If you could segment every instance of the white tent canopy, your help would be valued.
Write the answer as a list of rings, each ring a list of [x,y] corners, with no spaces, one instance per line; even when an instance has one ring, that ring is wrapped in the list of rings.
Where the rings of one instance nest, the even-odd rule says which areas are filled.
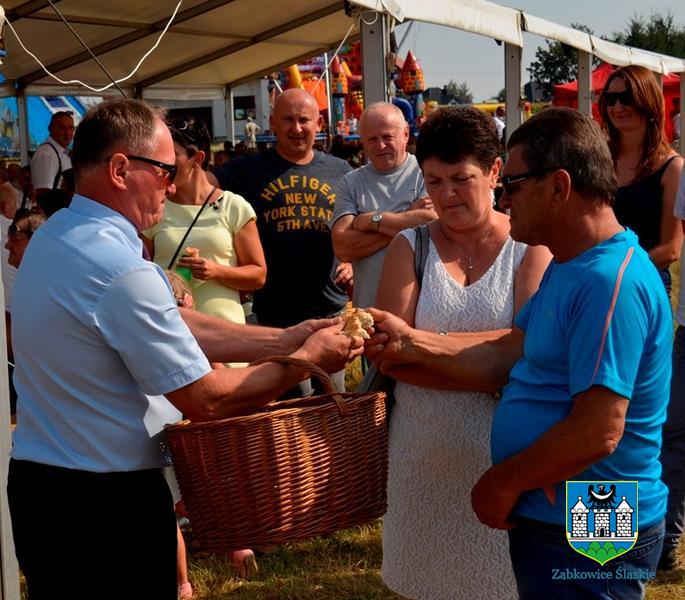
[[[411,0],[351,0],[353,4],[360,5],[372,10],[385,11],[398,20],[414,20],[444,25],[497,39],[519,47],[523,46],[522,32],[526,31],[573,47],[583,51],[596,54],[603,61],[620,66],[632,64],[640,65],[660,73],[677,72],[685,72],[685,60],[679,58],[658,54],[605,41],[597,37],[529,14],[523,11],[501,6],[484,0],[437,0],[418,2]]]
[[[226,89],[337,46],[355,22],[345,14],[344,5],[340,0],[290,0],[283,2],[260,0],[183,0],[171,26],[156,49],[129,80],[119,85],[130,95],[184,99],[203,97],[210,99],[221,97]],[[127,76],[140,59],[154,44],[176,8],[178,0],[162,0],[152,3],[135,0],[62,0],[54,3],[115,80]],[[6,0],[3,4],[7,18],[24,44],[57,76],[66,81],[78,79],[96,87],[109,84],[110,80],[61,20],[47,1]],[[0,70],[6,79],[5,94],[12,95],[22,91],[26,94],[84,95],[84,89],[76,84],[62,85],[50,78],[20,46],[13,32],[6,27],[4,33],[7,55]]]

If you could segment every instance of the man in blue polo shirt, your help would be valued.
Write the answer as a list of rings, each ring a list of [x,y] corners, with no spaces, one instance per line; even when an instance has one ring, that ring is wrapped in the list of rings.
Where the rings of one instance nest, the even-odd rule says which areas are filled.
[[[185,324],[161,268],[143,258],[139,233],[161,218],[165,194],[174,194],[175,159],[173,142],[161,112],[140,101],[123,100],[103,103],[90,110],[76,132],[73,157],[78,192],[69,208],[59,211],[33,236],[16,282],[13,309],[13,332],[18,400],[17,422],[9,471],[8,492],[16,552],[32,600],[57,598],[100,599],[119,598],[134,581],[133,597],[176,600],[176,525],[170,493],[160,468],[164,464],[160,441],[162,427],[184,414],[195,420],[210,420],[250,412],[309,375],[307,370],[273,363],[239,369],[212,370],[208,361],[254,360],[261,354],[286,354],[316,362],[329,371],[338,371],[361,344],[339,334],[343,326],[333,321],[309,322],[285,331],[235,325],[204,315],[185,314]],[[78,565],[78,578],[66,576]]]
[[[670,305],[653,264],[632,233],[620,226],[611,210],[616,183],[610,152],[596,123],[574,110],[556,108],[541,112],[512,133],[508,145],[509,157],[503,172],[502,206],[511,210],[511,237],[529,245],[547,245],[554,257],[536,293],[518,314],[513,330],[447,336],[413,330],[386,313],[375,311],[376,327],[384,333],[369,341],[368,352],[384,372],[402,379],[404,371],[428,370],[456,389],[489,389],[495,384],[506,384],[494,418],[491,442],[494,465],[481,478],[472,491],[472,503],[479,520],[490,527],[509,530],[511,558],[521,599],[549,598],[642,598],[645,580],[654,573],[663,540],[667,489],[660,479],[659,452],[669,393],[672,328]],[[605,576],[555,580],[554,571],[595,572],[599,565],[571,548],[566,539],[565,482],[569,480],[607,481],[638,480],[638,541],[632,549],[600,568]]]

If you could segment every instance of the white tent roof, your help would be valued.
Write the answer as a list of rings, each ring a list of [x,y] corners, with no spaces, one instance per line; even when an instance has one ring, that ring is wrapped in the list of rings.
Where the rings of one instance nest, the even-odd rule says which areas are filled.
[[[524,12],[483,0],[352,0],[353,4],[361,5],[370,9],[387,12],[399,20],[409,19],[439,24],[491,37],[520,47],[524,46],[522,32],[525,31],[558,41],[584,51],[593,53],[606,62],[621,66],[631,64],[641,65],[654,71],[662,73],[685,71],[685,60],[678,58],[619,45],[529,14]]]
[[[222,97],[226,86],[235,85],[336,47],[354,24],[354,20],[346,15],[342,0],[183,0],[173,23],[157,48],[130,79],[120,85],[130,92],[135,85],[143,88],[148,96],[183,98],[198,97]],[[177,5],[178,0],[158,0],[154,3],[137,0],[61,0],[55,4],[115,79],[125,77],[157,40]],[[98,88],[111,82],[45,0],[6,0],[3,4],[8,18],[23,42],[51,71],[64,80],[79,79]],[[25,88],[27,94],[56,94],[56,84],[20,46],[13,32],[6,26],[4,34],[8,54],[0,70],[8,81]],[[60,94],[85,92],[79,85],[64,86],[58,85]]]
[[[156,50],[146,59],[134,75],[121,85],[130,94],[136,85],[147,98],[222,98],[226,89],[335,47],[348,35],[356,36],[358,32],[354,18],[346,14],[344,0],[183,0],[175,19]],[[522,46],[524,30],[595,54],[603,60],[617,65],[640,64],[661,73],[685,71],[685,60],[620,46],[511,8],[482,0],[348,0],[352,8],[386,11],[399,21],[409,19],[445,25]],[[158,0],[154,3],[137,0],[54,0],[58,8],[111,74],[117,79],[127,76],[145,53],[154,45],[176,7],[178,0]],[[45,0],[6,0],[3,4],[8,19],[27,48],[63,80],[79,79],[98,88],[110,81]],[[84,94],[84,88],[76,84],[60,85],[48,76],[20,46],[13,32],[5,26],[4,34],[7,52],[0,70],[8,81],[3,95],[15,94],[16,84],[28,94]]]

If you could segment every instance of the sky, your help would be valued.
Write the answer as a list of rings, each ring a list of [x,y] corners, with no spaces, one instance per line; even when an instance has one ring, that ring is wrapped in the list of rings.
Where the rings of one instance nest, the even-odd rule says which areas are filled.
[[[412,51],[422,66],[427,87],[441,87],[451,79],[458,83],[466,82],[473,93],[475,103],[495,96],[504,86],[504,46],[498,46],[493,39],[442,26],[415,22],[399,49],[398,55],[404,59],[408,50]],[[651,14],[673,14],[676,25],[685,27],[685,0],[660,1],[640,0],[496,0],[497,4],[521,9],[530,14],[566,26],[576,23],[588,25],[598,37],[625,30],[631,17],[642,16],[647,20]],[[529,75],[526,69],[535,58],[535,52],[539,46],[546,47],[545,39],[535,35],[524,33],[523,72],[523,83],[529,82]],[[397,28],[396,37],[399,44],[408,26],[403,23]]]

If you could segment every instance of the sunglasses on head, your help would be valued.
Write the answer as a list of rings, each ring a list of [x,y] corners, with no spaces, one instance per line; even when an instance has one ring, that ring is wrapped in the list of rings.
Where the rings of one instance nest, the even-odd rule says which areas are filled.
[[[26,228],[22,228],[17,225],[13,223],[8,226],[8,237],[16,237],[20,232],[26,233],[27,237],[31,234],[30,230]]]
[[[199,150],[203,148],[204,139],[207,134],[201,122],[190,120],[178,119],[173,119],[167,123],[173,136],[177,136],[181,138],[185,144],[192,146]]]
[[[625,90],[620,92],[613,92],[609,91],[605,92],[606,102],[608,106],[614,106],[618,100],[624,106],[629,106],[633,104],[633,97],[630,91]]]

